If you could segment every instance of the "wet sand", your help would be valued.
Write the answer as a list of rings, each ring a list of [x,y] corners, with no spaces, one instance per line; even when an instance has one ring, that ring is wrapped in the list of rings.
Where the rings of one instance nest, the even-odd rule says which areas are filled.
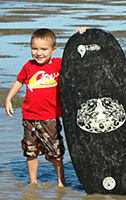
[[[0,107],[4,107],[3,108],[5,107],[5,103],[6,97],[9,91],[9,88],[0,88]],[[23,101],[24,98],[19,95],[21,94],[19,94],[15,96],[12,101],[13,107],[14,108],[21,108]]]
[[[31,58],[30,51],[30,46],[29,44],[31,35],[34,30],[41,27],[51,28],[56,33],[57,39],[57,44],[58,48],[55,57],[62,56],[64,46],[69,37],[74,33],[76,28],[85,25],[92,27],[98,27],[110,31],[117,39],[121,45],[126,54],[126,10],[125,12],[126,5],[126,1],[114,0],[102,0],[98,1],[92,0],[79,1],[75,0],[35,0],[29,1],[5,0],[0,2],[0,71],[0,147],[1,145],[0,152],[0,199],[17,200],[30,200],[43,199],[68,200],[72,199],[81,200],[83,199],[88,200],[126,200],[126,196],[112,195],[103,195],[99,194],[87,195],[83,188],[81,186],[77,178],[71,162],[66,143],[65,140],[66,152],[64,159],[64,164],[67,187],[65,188],[57,188],[56,179],[56,175],[51,164],[45,161],[44,157],[39,157],[39,168],[38,173],[39,185],[29,185],[28,183],[29,179],[25,159],[22,155],[20,140],[22,139],[23,129],[21,123],[22,119],[21,112],[21,108],[23,97],[25,94],[25,87],[23,87],[20,93],[13,99],[14,113],[11,119],[5,114],[4,106],[5,104],[5,99],[10,87],[16,79],[16,76],[25,62]]]

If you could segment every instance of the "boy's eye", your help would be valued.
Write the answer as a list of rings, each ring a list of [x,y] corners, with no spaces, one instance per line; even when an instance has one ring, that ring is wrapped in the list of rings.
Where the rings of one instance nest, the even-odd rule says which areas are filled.
[[[33,47],[32,46],[32,50],[39,50],[37,48]],[[48,49],[46,48],[41,48],[41,50],[45,50],[44,51]]]
[[[37,48],[33,47],[32,46],[32,50],[37,50]]]
[[[47,48],[42,48],[42,50],[47,50]]]

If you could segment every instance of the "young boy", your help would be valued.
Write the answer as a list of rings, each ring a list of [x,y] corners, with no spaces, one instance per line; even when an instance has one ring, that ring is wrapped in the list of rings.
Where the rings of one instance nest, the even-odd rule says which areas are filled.
[[[36,156],[44,154],[46,159],[52,162],[57,174],[58,184],[59,187],[64,187],[65,183],[63,164],[63,156],[65,151],[63,142],[62,137],[60,134],[61,128],[62,128],[58,117],[61,117],[60,97],[59,82],[60,73],[61,65],[61,58],[50,58],[55,53],[56,49],[56,41],[55,34],[51,30],[47,29],[38,29],[32,34],[31,41],[31,52],[33,60],[29,60],[23,67],[19,74],[17,75],[17,79],[10,90],[8,95],[6,99],[6,113],[12,118],[13,110],[11,100],[14,97],[24,84],[26,84],[26,95],[24,99],[22,108],[23,118],[24,133],[24,137],[22,141],[22,147],[24,151],[24,156],[28,157],[27,158],[27,165],[30,179],[30,183],[37,183],[38,158]],[[76,32],[80,31],[80,35],[81,34],[86,31],[86,26],[76,30]]]

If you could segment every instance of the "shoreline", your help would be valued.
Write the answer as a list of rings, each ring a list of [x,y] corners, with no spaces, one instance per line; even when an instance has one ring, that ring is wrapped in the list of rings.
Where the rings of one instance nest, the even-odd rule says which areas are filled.
[[[0,88],[0,98],[1,96],[0,101],[0,107],[3,108],[5,107],[5,101],[7,96],[10,89],[8,88]],[[21,108],[22,106],[23,100],[25,98],[20,96],[20,91],[12,100],[13,108]]]

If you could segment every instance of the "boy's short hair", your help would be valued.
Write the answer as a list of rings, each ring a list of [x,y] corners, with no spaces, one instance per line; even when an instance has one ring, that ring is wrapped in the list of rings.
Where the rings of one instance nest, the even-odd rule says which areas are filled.
[[[49,29],[44,28],[42,29],[38,29],[35,31],[33,33],[31,37],[31,40],[30,45],[32,43],[32,39],[35,38],[47,39],[51,39],[53,46],[53,47],[56,46],[56,37],[53,31]]]

